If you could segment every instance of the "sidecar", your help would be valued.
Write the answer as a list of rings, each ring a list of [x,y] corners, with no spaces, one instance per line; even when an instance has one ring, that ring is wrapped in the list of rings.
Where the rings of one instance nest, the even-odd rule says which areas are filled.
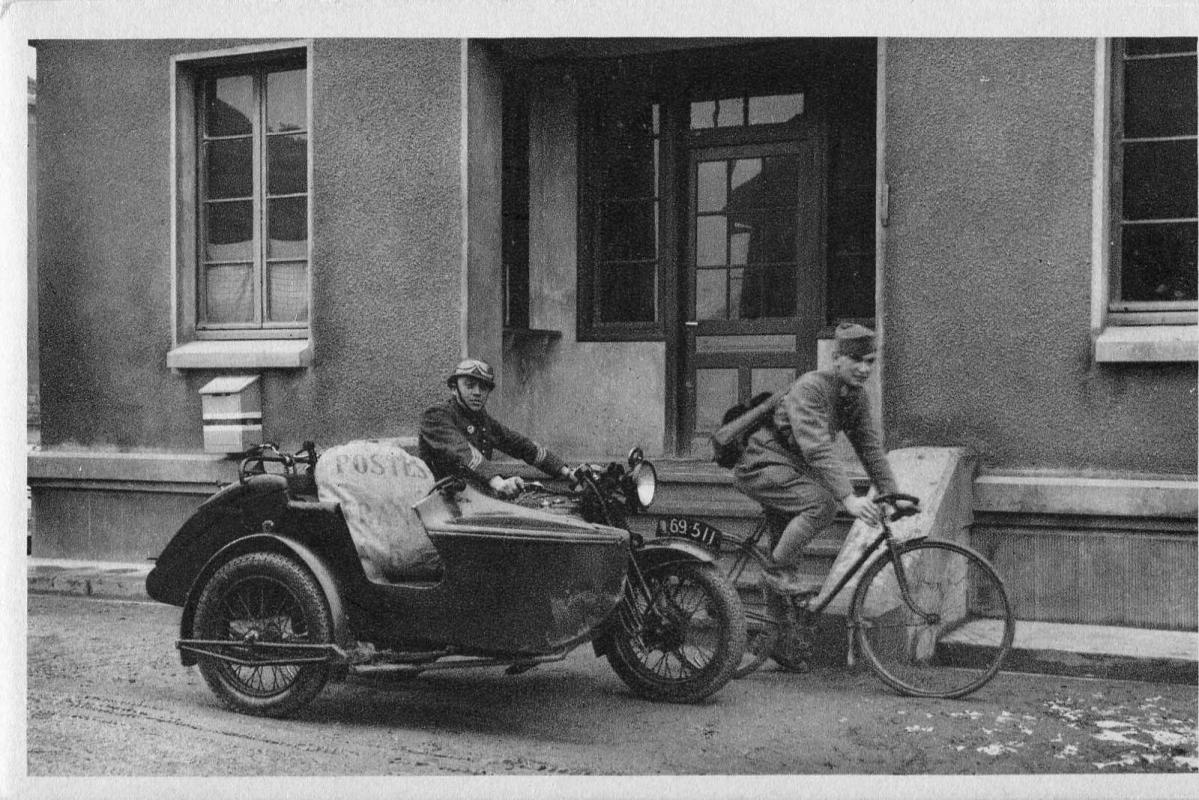
[[[179,648],[184,665],[199,663],[211,687],[232,706],[256,713],[287,713],[301,703],[280,702],[273,689],[307,670],[318,692],[337,666],[418,670],[467,662],[529,666],[563,657],[573,647],[591,638],[620,602],[630,555],[628,531],[494,499],[469,486],[430,493],[416,509],[441,559],[437,570],[425,568],[384,581],[368,579],[340,506],[317,500],[313,483],[302,474],[243,474],[240,480],[211,496],[169,541],[146,580],[147,592],[154,600],[182,607]]]

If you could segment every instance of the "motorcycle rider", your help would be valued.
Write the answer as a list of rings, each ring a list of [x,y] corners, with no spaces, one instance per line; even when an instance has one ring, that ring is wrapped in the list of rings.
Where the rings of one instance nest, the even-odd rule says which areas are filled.
[[[899,490],[882,446],[882,437],[872,417],[864,385],[873,369],[878,354],[874,331],[860,325],[842,322],[835,331],[835,360],[830,368],[808,372],[795,381],[774,411],[773,419],[749,436],[743,455],[734,470],[736,488],[764,506],[783,512],[791,518],[772,549],[775,565],[765,571],[765,586],[777,595],[792,596],[818,591],[819,586],[804,582],[798,568],[803,548],[832,523],[838,501],[852,516],[877,526],[880,512],[871,500],[856,495],[834,445],[837,433],[844,430],[872,482],[882,494]]]
[[[538,468],[550,476],[570,479],[572,473],[565,461],[538,443],[502,425],[485,411],[486,402],[495,386],[495,373],[490,365],[480,359],[468,358],[459,363],[446,380],[452,394],[447,401],[428,408],[422,414],[419,441],[419,456],[428,465],[436,479],[454,475],[470,478],[488,486],[498,495],[506,497],[516,495],[525,485],[519,476],[503,477],[490,461],[495,449]]]

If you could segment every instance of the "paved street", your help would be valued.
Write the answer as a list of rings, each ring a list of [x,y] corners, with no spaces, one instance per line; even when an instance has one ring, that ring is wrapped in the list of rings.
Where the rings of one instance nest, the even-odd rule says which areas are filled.
[[[1004,674],[973,697],[958,701],[917,700],[896,696],[868,673],[828,665],[802,677],[769,670],[729,685],[706,704],[688,707],[634,700],[606,664],[583,647],[563,662],[509,678],[497,669],[437,673],[393,684],[355,681],[331,685],[299,717],[283,722],[228,713],[216,701],[195,669],[181,666],[174,648],[179,610],[158,604],[30,594],[28,627],[28,769],[30,776],[477,775],[903,775],[1185,773],[1199,769],[1196,747],[1196,688],[1189,686]]]

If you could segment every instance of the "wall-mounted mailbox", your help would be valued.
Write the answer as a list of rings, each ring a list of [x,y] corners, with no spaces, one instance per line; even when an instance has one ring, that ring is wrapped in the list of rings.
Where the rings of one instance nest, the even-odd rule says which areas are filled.
[[[234,453],[243,452],[250,447],[262,443],[262,417],[260,393],[257,375],[236,375],[214,378],[200,389],[202,408],[204,449],[209,453]]]

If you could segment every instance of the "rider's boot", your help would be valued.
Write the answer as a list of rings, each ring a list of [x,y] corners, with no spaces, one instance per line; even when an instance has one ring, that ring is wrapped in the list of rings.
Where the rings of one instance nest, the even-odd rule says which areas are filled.
[[[764,570],[763,583],[768,611],[777,619],[781,621],[779,638],[772,649],[772,656],[784,669],[794,672],[808,672],[812,650],[810,626],[806,624],[807,615],[805,611],[807,602],[819,593],[821,585],[803,579],[796,568],[777,566]]]

